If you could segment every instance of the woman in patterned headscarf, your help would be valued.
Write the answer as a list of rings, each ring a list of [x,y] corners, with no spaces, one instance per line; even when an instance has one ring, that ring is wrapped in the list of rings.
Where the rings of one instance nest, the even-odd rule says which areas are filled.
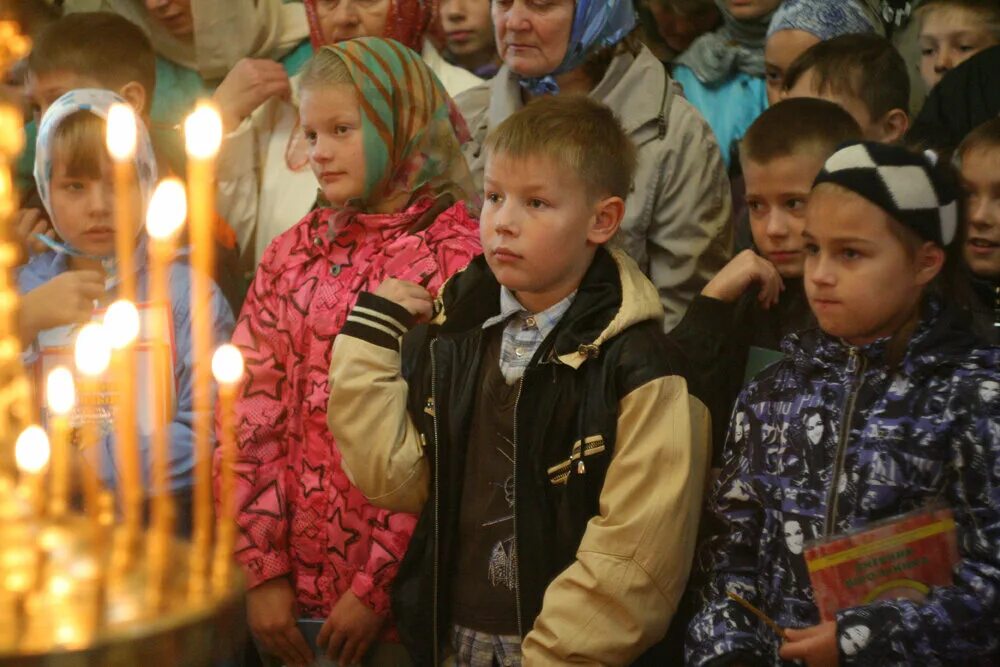
[[[465,126],[442,86],[422,59],[397,41],[361,37],[321,48],[302,72],[301,114],[309,164],[320,183],[324,204],[275,240],[262,259],[232,340],[245,355],[249,375],[236,405],[239,451],[235,500],[243,542],[236,551],[249,583],[248,610],[250,628],[265,651],[291,664],[306,664],[311,654],[295,621],[304,618],[322,621],[318,646],[340,664],[358,664],[374,641],[371,664],[399,664],[401,649],[389,619],[389,590],[415,524],[415,517],[374,509],[349,480],[325,420],[331,345],[362,292],[373,292],[383,280],[393,278],[417,282],[435,293],[444,280],[479,253],[478,226],[463,202],[474,197],[471,179],[459,149]]]
[[[308,168],[303,139],[298,123],[297,78],[290,79],[273,61],[245,60],[236,66],[214,95],[223,113],[227,133],[219,159],[219,211],[238,234],[245,270],[252,272],[270,242],[311,209],[316,201],[316,182]],[[479,79],[464,70],[448,64],[424,37],[436,5],[433,0],[306,0],[304,4],[309,22],[311,39],[315,48],[358,37],[379,36],[395,39],[420,54],[451,96],[480,83]]]

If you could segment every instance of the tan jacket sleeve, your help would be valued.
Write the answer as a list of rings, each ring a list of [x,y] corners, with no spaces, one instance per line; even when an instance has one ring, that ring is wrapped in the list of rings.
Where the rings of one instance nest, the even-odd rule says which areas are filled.
[[[707,408],[687,392],[686,382],[677,375],[657,379],[631,392],[621,402],[615,450],[600,498],[600,514],[590,521],[577,552],[577,560],[547,587],[541,612],[523,644],[525,665],[627,665],[663,637],[685,588],[694,551],[710,453],[709,448],[710,427]]]
[[[408,385],[401,375],[400,339],[406,328],[400,321],[368,302],[379,298],[363,294],[333,346],[330,371],[330,391],[327,421],[342,457],[343,466],[349,477],[373,505],[394,511],[418,513],[428,499],[430,471],[424,452],[421,435],[409,415],[407,408]]]

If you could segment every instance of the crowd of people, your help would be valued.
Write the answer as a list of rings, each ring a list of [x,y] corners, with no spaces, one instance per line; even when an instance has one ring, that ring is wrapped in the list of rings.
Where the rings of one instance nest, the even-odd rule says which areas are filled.
[[[24,247],[19,323],[26,367],[37,366],[118,295],[112,163],[104,145],[108,111],[117,102],[131,105],[140,120],[131,208],[143,214],[158,179],[186,172],[180,123],[202,98],[215,102],[224,130],[217,164],[213,317],[215,344],[232,341],[243,353],[247,370],[235,404],[237,560],[245,574],[250,645],[227,664],[301,665],[841,665],[989,665],[1000,656],[1000,211],[1000,1],[978,0],[37,0],[14,4],[33,46],[4,87],[25,100],[26,147],[18,167],[21,206],[11,223]],[[948,577],[914,595],[889,593],[822,610],[809,549],[940,507],[949,510],[958,553]],[[190,293],[193,272],[184,240],[170,267],[173,411],[170,428],[170,489],[180,508],[177,532],[189,533],[194,465]],[[106,423],[96,459],[104,484],[117,484],[115,430]],[[134,270],[140,301],[149,298],[148,239],[137,223]],[[140,443],[143,466],[151,467],[146,436]]]

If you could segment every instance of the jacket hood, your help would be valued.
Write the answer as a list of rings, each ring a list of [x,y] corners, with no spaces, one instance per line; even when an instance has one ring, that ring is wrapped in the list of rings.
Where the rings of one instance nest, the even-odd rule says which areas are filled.
[[[573,302],[553,334],[550,354],[569,367],[579,368],[587,358],[597,358],[603,345],[630,327],[645,321],[662,322],[664,311],[656,289],[631,258],[621,250],[602,248],[597,252],[579,287]],[[438,327],[442,334],[459,333],[481,327],[483,322],[499,313],[500,285],[481,254],[468,267],[454,276],[443,286],[435,303],[436,316],[431,324]]]

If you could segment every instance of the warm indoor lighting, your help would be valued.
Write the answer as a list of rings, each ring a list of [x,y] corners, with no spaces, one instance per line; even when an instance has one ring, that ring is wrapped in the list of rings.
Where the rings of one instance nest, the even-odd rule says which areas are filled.
[[[109,346],[117,350],[124,349],[138,337],[140,330],[140,320],[137,308],[131,301],[119,300],[110,305],[104,317],[103,324]]]
[[[72,372],[64,366],[59,366],[52,370],[47,377],[46,386],[46,397],[49,410],[56,415],[66,415],[75,408],[76,400],[75,384]]]
[[[184,184],[180,180],[173,178],[168,178],[158,184],[151,198],[148,210],[146,226],[149,236],[155,240],[162,241],[169,239],[180,230],[187,215],[187,204]]]
[[[243,375],[244,365],[242,354],[234,345],[226,344],[219,347],[214,354],[212,361],[212,372],[217,382],[226,385],[233,385],[240,381]]]
[[[111,348],[103,326],[95,321],[84,326],[78,334],[75,350],[75,359],[77,370],[87,376],[96,377],[102,375],[107,369],[111,360]]]
[[[108,114],[106,139],[108,151],[114,160],[121,162],[133,159],[135,153],[137,140],[136,118],[132,107],[126,104],[116,103],[111,106]]]
[[[187,155],[199,159],[207,159],[215,156],[218,152],[221,142],[223,133],[222,122],[218,112],[212,106],[202,103],[186,118],[184,128]]]
[[[49,439],[44,429],[36,425],[28,426],[20,435],[15,443],[15,459],[18,469],[23,473],[37,474],[42,471],[49,462],[50,454],[50,446]]]

